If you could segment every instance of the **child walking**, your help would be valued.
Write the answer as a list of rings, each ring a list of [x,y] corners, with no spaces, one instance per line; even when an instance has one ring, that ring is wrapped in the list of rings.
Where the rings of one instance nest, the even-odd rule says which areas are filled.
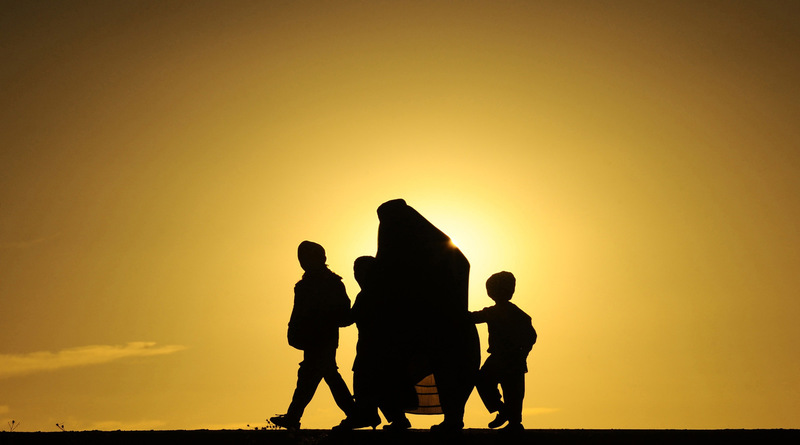
[[[269,420],[275,425],[289,429],[298,429],[304,410],[313,397],[320,382],[324,379],[330,389],[336,404],[346,415],[350,415],[354,406],[353,398],[337,367],[336,358],[339,336],[339,328],[348,324],[350,301],[341,278],[327,268],[325,250],[320,244],[304,240],[298,247],[298,259],[304,271],[302,278],[294,287],[294,304],[288,327],[288,339],[290,346],[304,351],[303,360],[299,365],[296,389],[286,414],[273,416]]]
[[[487,294],[496,304],[470,314],[475,323],[487,323],[488,329],[489,356],[484,363],[479,372],[476,388],[489,413],[498,413],[495,419],[488,424],[489,428],[497,428],[508,422],[504,429],[513,430],[522,430],[522,405],[525,389],[524,375],[527,371],[527,357],[538,336],[532,325],[530,316],[510,302],[515,290],[516,280],[512,273],[504,271],[492,275],[486,282]],[[497,385],[502,387],[502,399]]]

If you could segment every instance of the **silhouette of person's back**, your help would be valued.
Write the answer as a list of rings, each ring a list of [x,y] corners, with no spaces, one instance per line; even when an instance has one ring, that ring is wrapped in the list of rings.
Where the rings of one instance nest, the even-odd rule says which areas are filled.
[[[348,324],[350,301],[341,278],[327,268],[325,250],[321,245],[308,241],[303,241],[298,248],[298,260],[305,273],[294,289],[294,304],[289,323],[287,336],[290,345],[304,351],[304,357],[299,367],[297,385],[286,414],[272,417],[270,421],[279,426],[289,428],[299,428],[304,409],[312,399],[318,385],[323,378],[330,389],[336,403],[348,415],[354,407],[351,394],[340,374],[335,359],[339,336],[338,328]]]
[[[385,310],[385,302],[382,298],[377,287],[378,277],[377,263],[374,257],[364,256],[358,258],[354,263],[354,276],[361,289],[355,300],[351,310],[351,317],[358,330],[357,353],[354,364],[354,368],[374,369],[381,361],[383,356],[388,352],[385,348],[384,343],[385,332],[382,328],[381,318]]]

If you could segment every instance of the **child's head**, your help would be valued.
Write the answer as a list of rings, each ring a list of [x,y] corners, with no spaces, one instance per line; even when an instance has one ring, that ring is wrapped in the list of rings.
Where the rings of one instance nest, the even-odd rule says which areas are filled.
[[[309,241],[303,241],[298,247],[298,259],[302,268],[306,271],[319,269],[325,267],[326,255],[324,248],[319,244]]]
[[[490,276],[486,283],[487,293],[495,302],[509,301],[514,294],[516,281],[514,276],[511,272],[503,271]]]
[[[376,258],[369,256],[361,256],[356,259],[354,263],[354,276],[359,285],[363,288],[371,283],[375,279],[375,275],[377,262]]]

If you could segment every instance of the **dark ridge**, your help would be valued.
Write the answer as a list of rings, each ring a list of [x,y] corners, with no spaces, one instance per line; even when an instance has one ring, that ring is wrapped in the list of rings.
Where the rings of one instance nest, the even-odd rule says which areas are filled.
[[[74,432],[0,432],[0,444],[15,445],[19,444],[66,445],[78,444],[85,445],[111,444],[118,445],[204,444],[247,445],[295,445],[337,444],[358,445],[398,445],[402,444],[425,445],[458,444],[466,445],[527,444],[543,445],[554,444],[644,444],[648,445],[697,443],[702,444],[722,443],[729,444],[800,444],[800,429],[725,430],[527,430],[515,433],[506,433],[501,430],[467,429],[457,433],[442,433],[425,430],[411,430],[403,432],[389,432],[378,430],[364,430],[341,432],[326,430],[217,430],[165,431],[116,431],[108,432],[96,431]]]

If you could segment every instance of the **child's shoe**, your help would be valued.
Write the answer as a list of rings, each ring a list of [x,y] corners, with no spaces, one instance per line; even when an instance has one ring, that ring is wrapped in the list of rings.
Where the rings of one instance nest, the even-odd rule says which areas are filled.
[[[495,419],[490,422],[489,421],[488,427],[494,429],[499,427],[506,423],[508,419],[502,412],[499,412],[496,417]]]
[[[275,425],[289,430],[295,430],[300,428],[300,424],[299,420],[288,417],[285,413],[281,415],[277,415],[270,418],[269,421]]]

